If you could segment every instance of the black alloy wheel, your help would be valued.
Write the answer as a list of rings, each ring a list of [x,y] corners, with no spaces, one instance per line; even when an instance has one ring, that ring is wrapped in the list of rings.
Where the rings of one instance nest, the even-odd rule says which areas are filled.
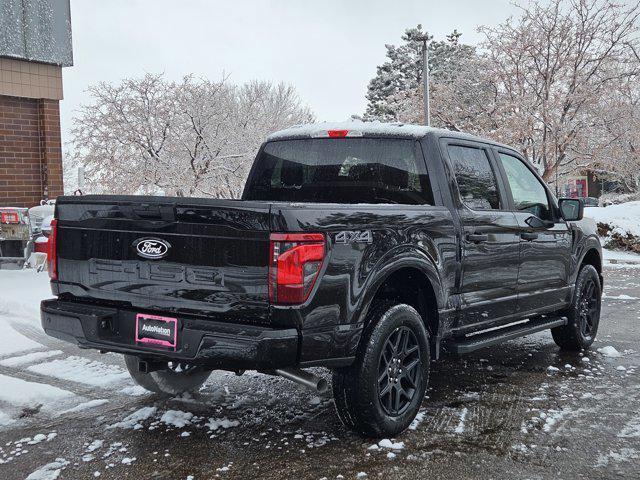
[[[405,325],[394,330],[385,343],[380,355],[378,371],[378,394],[381,406],[389,416],[398,416],[403,414],[411,403],[422,382],[422,366],[418,341],[413,331]]]
[[[594,335],[597,329],[600,313],[600,305],[599,288],[591,278],[584,285],[581,294],[578,306],[578,311],[579,323],[581,332],[584,337],[590,337]]]

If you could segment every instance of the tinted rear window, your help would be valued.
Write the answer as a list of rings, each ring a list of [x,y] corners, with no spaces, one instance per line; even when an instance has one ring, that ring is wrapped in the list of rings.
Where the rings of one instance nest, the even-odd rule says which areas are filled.
[[[343,203],[386,203],[409,204],[434,204],[423,158],[419,156],[416,142],[412,140],[395,139],[348,138],[324,139],[284,140],[267,143],[259,155],[245,190],[244,198],[248,200]]]

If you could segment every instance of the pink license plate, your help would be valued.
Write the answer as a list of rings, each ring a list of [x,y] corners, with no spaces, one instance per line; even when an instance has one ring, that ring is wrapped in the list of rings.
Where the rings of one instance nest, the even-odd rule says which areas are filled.
[[[173,318],[146,314],[136,314],[136,320],[135,339],[136,343],[141,343],[170,348],[176,351],[177,343],[177,319]]]

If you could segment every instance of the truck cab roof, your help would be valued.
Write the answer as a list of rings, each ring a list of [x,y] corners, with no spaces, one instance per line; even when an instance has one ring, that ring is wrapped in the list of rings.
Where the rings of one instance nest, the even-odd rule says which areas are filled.
[[[420,139],[430,135],[438,137],[458,138],[462,140],[471,140],[494,144],[496,143],[470,134],[420,125],[400,123],[385,123],[377,121],[359,121],[355,120],[344,122],[322,122],[298,125],[273,133],[268,137],[267,141],[307,138],[340,137],[383,137]]]

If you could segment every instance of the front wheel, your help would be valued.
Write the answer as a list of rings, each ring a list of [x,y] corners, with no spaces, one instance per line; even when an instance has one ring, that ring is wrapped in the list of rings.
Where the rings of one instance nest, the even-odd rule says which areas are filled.
[[[418,412],[427,387],[430,362],[430,351],[428,335],[421,317],[413,307],[405,304],[394,305],[382,302],[373,305],[367,319],[368,326],[355,362],[352,366],[335,370],[332,381],[335,404],[339,418],[348,427],[363,435],[371,437],[393,436],[405,430],[411,423]]]
[[[177,362],[167,362],[166,368],[148,373],[140,372],[138,367],[139,359],[137,356],[129,355],[124,355],[125,364],[131,376],[136,383],[151,392],[170,395],[177,395],[186,392],[190,392],[197,391],[204,383],[210,375],[211,371],[198,366],[188,365]]]
[[[577,278],[571,305],[564,313],[568,319],[567,325],[552,329],[552,335],[556,344],[564,350],[577,351],[590,347],[594,341],[599,327],[601,304],[601,287],[600,278],[596,269],[591,265],[584,265],[580,271]]]

